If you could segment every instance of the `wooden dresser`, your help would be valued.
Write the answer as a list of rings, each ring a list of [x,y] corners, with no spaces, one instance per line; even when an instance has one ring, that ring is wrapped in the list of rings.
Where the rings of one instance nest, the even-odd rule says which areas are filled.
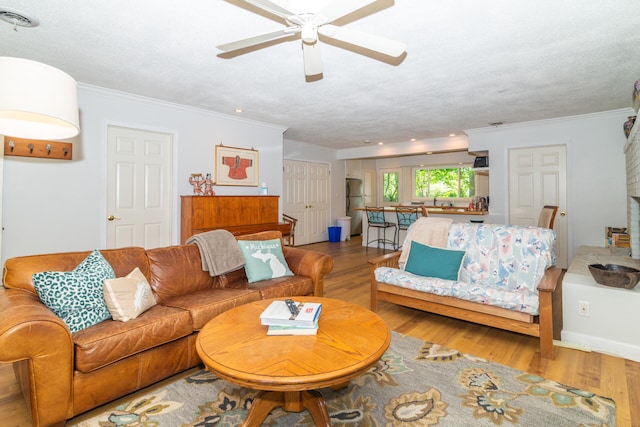
[[[226,196],[181,196],[181,224],[180,239],[182,244],[194,234],[217,229],[226,229],[235,235],[252,233],[269,230],[280,230],[284,236],[290,233],[290,224],[279,221],[278,210],[279,196]]]

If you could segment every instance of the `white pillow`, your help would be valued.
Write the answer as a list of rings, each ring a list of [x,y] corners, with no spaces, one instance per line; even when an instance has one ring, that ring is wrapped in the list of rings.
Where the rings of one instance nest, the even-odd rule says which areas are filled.
[[[126,322],[135,318],[156,304],[155,298],[144,274],[137,267],[125,277],[112,279],[105,279],[103,284],[104,298],[108,309],[114,320]]]

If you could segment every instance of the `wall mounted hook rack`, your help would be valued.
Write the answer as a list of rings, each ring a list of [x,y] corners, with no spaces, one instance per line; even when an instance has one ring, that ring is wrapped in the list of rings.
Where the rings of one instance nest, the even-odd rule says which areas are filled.
[[[4,156],[14,156],[29,157],[46,158],[68,160],[72,160],[72,143],[67,142],[47,141],[27,139],[17,138],[9,136],[4,136]]]

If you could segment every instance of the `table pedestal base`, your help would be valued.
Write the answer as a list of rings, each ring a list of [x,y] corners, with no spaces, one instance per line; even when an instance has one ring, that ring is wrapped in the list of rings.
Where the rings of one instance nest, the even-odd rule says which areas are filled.
[[[255,398],[246,418],[242,424],[243,427],[259,427],[268,415],[270,411],[279,406],[283,407],[284,410],[290,412],[300,412],[305,409],[308,410],[314,421],[317,426],[331,427],[330,418],[323,398],[321,394],[313,389],[308,391],[288,391],[284,392],[276,391],[261,391]]]

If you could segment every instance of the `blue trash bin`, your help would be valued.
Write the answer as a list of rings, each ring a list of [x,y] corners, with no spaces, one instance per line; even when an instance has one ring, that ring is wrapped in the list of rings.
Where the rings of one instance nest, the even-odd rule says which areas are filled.
[[[341,227],[337,226],[332,226],[334,227],[328,227],[328,232],[329,242],[339,242],[341,237]]]

